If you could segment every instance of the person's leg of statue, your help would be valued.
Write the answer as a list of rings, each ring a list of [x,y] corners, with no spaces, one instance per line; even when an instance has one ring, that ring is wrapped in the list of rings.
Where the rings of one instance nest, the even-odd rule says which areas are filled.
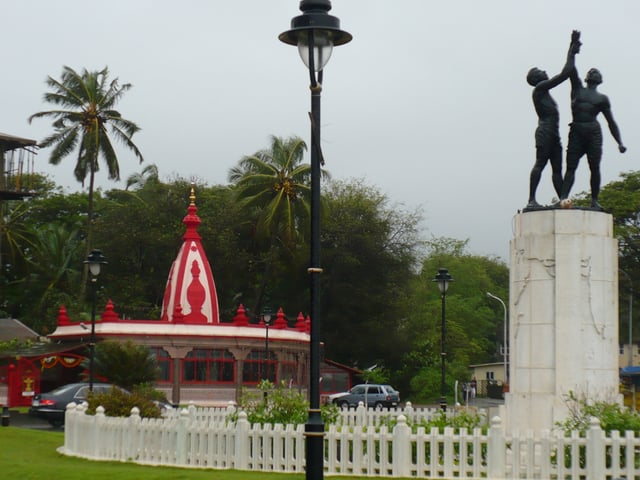
[[[575,165],[571,166],[568,158],[567,163],[567,168],[562,184],[561,194],[560,199],[563,200],[568,198],[570,192],[574,182],[575,178],[575,171],[577,167],[577,160],[575,161]],[[573,161],[570,163],[574,163]]]
[[[537,188],[541,177],[542,168],[538,159],[531,171],[530,178],[530,187],[529,194],[528,207],[533,207],[538,206],[538,204],[535,197]]]
[[[596,123],[590,137],[586,150],[587,157],[591,173],[591,177],[590,181],[592,201],[591,202],[591,207],[596,209],[603,210],[602,206],[598,202],[601,180],[600,166],[602,155],[602,146],[603,140],[600,125]]]
[[[584,152],[581,143],[580,136],[572,127],[569,132],[569,137],[566,158],[567,158],[566,162],[567,170],[566,170],[562,185],[562,193],[560,197],[561,201],[568,198],[575,179],[575,174],[580,158]]]
[[[562,149],[560,143],[558,143],[551,153],[550,160],[552,171],[552,182],[555,190],[559,198],[561,198],[562,192],[563,181],[562,170]]]
[[[602,209],[602,206],[598,203],[598,199],[600,188],[601,181],[600,162],[600,157],[593,158],[592,156],[588,155],[588,159],[591,175],[590,181],[591,191],[591,198],[592,196],[591,205],[592,208]]]

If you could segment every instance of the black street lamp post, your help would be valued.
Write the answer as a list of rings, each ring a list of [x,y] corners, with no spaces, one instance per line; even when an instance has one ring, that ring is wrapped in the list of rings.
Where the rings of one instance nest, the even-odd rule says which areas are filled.
[[[323,478],[324,448],[324,427],[320,410],[320,334],[321,330],[319,274],[323,272],[320,263],[320,184],[322,157],[320,142],[320,102],[322,86],[323,69],[331,55],[333,47],[348,43],[353,38],[350,34],[340,29],[340,22],[338,18],[328,14],[331,4],[329,0],[302,0],[299,5],[302,14],[291,19],[291,29],[279,35],[279,39],[286,44],[297,46],[301,57],[309,71],[311,96],[311,200],[310,204],[311,216],[310,265],[308,269],[310,276],[310,314],[311,320],[310,349],[309,396],[310,405],[308,420],[305,426],[306,448],[306,479],[311,480],[319,480]]]
[[[438,283],[438,285],[441,295],[441,391],[440,406],[443,411],[447,410],[446,389],[446,347],[446,294],[449,284],[453,279],[446,268],[440,268],[433,281]]]
[[[269,353],[269,328],[271,321],[272,316],[271,311],[268,307],[265,307],[262,314],[262,319],[266,329],[265,334],[265,364],[264,375],[263,380],[270,380],[269,373],[269,362],[270,358]],[[265,397],[267,395],[265,390]]]
[[[94,248],[83,263],[88,264],[89,270],[91,274],[92,294],[91,325],[89,346],[90,350],[89,377],[89,390],[93,392],[94,374],[95,344],[96,343],[95,332],[96,305],[97,297],[97,278],[101,270],[101,265],[107,264],[101,250],[95,249]]]

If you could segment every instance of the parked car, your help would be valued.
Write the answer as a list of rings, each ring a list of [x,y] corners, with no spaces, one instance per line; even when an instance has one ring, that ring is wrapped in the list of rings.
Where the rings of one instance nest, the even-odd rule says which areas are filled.
[[[361,384],[353,387],[347,392],[333,394],[328,396],[328,401],[342,407],[346,407],[357,406],[361,401],[365,406],[384,407],[396,407],[400,401],[400,397],[399,392],[389,385],[373,384]]]
[[[80,403],[88,400],[89,390],[89,383],[72,383],[57,388],[47,393],[38,394],[33,397],[31,407],[29,411],[30,414],[44,419],[54,426],[60,426],[64,423],[64,419],[66,407],[70,402]],[[114,385],[106,383],[93,383],[93,393],[107,393],[113,388],[121,388]]]

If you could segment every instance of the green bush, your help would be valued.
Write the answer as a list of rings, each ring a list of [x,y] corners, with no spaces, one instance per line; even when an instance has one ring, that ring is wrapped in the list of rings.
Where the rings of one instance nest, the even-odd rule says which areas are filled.
[[[572,391],[564,398],[569,410],[569,416],[562,422],[558,422],[556,425],[566,433],[577,430],[584,436],[590,425],[591,418],[594,417],[600,421],[601,427],[605,432],[618,431],[622,432],[629,431],[640,432],[640,414],[614,402],[598,401],[592,401],[584,396],[579,397]]]
[[[102,393],[90,394],[88,400],[89,405],[87,411],[90,414],[95,414],[97,407],[102,406],[105,410],[105,415],[115,417],[125,417],[130,416],[133,407],[137,407],[140,411],[140,416],[144,418],[159,418],[161,414],[160,408],[151,400],[147,398],[140,393],[135,391],[131,393],[115,387],[106,393]]]
[[[427,432],[433,427],[437,427],[442,434],[445,427],[452,427],[457,434],[461,428],[466,428],[468,432],[479,427],[486,429],[486,425],[482,417],[476,413],[466,410],[461,410],[452,415],[447,415],[445,412],[441,411],[438,415],[427,421],[423,421],[413,427],[424,427]]]
[[[307,422],[309,405],[304,394],[290,388],[283,382],[277,387],[266,379],[258,384],[259,391],[243,391],[237,408],[246,412],[248,421],[252,424],[303,424]],[[333,404],[320,407],[324,424],[336,423],[339,413],[339,408]],[[232,421],[237,421],[237,412],[231,417]]]
[[[567,436],[573,431],[578,431],[582,437],[585,437],[591,425],[591,418],[597,418],[603,431],[607,433],[614,431],[624,432],[629,431],[640,432],[640,414],[614,402],[589,400],[586,396],[578,397],[574,392],[570,392],[565,398],[565,402],[569,410],[569,415],[564,421],[555,423]],[[563,453],[556,450],[552,454],[552,461],[557,464],[563,456],[565,468],[570,468],[573,458],[571,447],[565,446]],[[586,447],[580,446],[578,450],[578,462],[583,469],[586,465]],[[625,465],[626,459],[626,447],[621,448],[619,461],[621,465]],[[608,465],[611,461],[611,453],[607,449],[606,459]],[[635,468],[640,464],[640,459],[635,455]]]

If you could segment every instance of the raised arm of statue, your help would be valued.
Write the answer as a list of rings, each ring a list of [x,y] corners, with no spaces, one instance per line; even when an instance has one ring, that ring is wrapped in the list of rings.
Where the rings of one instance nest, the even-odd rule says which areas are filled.
[[[549,79],[544,80],[540,82],[535,86],[535,90],[541,91],[544,90],[550,90],[564,81],[575,71],[575,55],[579,53],[581,45],[580,38],[580,32],[575,30],[572,33],[571,40],[565,64],[561,72]]]

